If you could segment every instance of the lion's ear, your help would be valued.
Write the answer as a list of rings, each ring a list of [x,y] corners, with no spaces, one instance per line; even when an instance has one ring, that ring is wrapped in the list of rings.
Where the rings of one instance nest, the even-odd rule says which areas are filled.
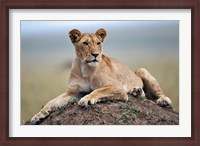
[[[72,43],[78,42],[80,40],[81,36],[82,35],[80,31],[76,29],[74,29],[69,32],[69,36],[71,40]]]
[[[99,39],[102,43],[103,42],[105,37],[106,37],[107,33],[105,29],[101,28],[102,29],[98,29],[95,34],[96,34],[96,35]]]

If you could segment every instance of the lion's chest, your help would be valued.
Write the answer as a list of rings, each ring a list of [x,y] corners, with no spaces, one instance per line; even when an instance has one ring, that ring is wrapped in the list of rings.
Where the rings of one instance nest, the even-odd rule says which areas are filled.
[[[79,86],[81,87],[82,91],[86,92],[90,92],[95,90],[96,89],[103,87],[103,85],[100,80],[99,80],[95,78],[92,79],[88,78],[83,78],[83,79],[78,81]]]
[[[90,68],[87,66],[82,66],[81,65],[80,70],[81,68],[79,76],[81,77],[82,82],[78,81],[82,89],[89,91],[93,91],[100,88],[116,83],[117,79],[115,75],[109,67],[105,66],[105,64],[101,63],[103,64],[98,64],[100,65],[96,68]]]
[[[77,81],[77,82],[81,88],[84,92],[90,92],[96,90],[96,89],[104,87],[110,84],[111,82],[107,79],[109,78],[104,76],[104,77],[98,75],[92,75],[94,76],[85,77],[81,77],[83,78]]]
[[[92,89],[91,88],[89,80],[85,78],[84,78],[77,80],[77,83],[80,87],[83,92],[91,92]]]

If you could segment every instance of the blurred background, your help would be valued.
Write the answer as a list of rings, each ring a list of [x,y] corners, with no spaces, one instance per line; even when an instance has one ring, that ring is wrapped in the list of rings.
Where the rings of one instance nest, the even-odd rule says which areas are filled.
[[[74,47],[68,36],[68,32],[73,29],[78,29],[82,32],[86,32],[95,33],[98,28],[105,28],[107,31],[107,36],[104,42],[104,53],[108,56],[113,57],[129,67],[134,71],[138,68],[143,67],[147,68],[153,76],[157,79],[166,95],[170,97],[172,100],[173,105],[178,112],[179,108],[179,21],[21,21],[21,99],[21,125],[35,114],[50,100],[65,91],[70,72],[71,64],[75,55]]]

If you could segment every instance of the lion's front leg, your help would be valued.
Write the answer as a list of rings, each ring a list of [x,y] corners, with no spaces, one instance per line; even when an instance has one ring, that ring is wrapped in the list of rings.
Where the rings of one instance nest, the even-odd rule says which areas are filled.
[[[89,103],[92,104],[94,104],[103,100],[113,100],[113,99],[126,101],[128,100],[128,96],[126,92],[122,89],[118,87],[112,86],[105,86],[107,87],[100,88],[95,90],[89,94],[80,99],[80,102],[79,100],[78,104],[83,107],[85,106],[87,107]]]
[[[32,125],[33,124],[36,124],[38,122],[42,119],[48,116],[51,112],[56,110],[59,107],[67,105],[67,104],[71,97],[69,96],[65,93],[64,93],[60,95],[47,103],[40,111],[40,113],[39,111],[36,115],[35,114],[31,120]]]
[[[53,111],[54,111],[60,107],[65,106],[68,104],[69,100],[79,92],[80,87],[78,85],[75,85],[68,87],[68,89],[62,94],[58,96],[50,101],[36,114],[35,114],[31,120],[32,125],[33,124],[36,124],[38,122],[42,119],[46,117]]]

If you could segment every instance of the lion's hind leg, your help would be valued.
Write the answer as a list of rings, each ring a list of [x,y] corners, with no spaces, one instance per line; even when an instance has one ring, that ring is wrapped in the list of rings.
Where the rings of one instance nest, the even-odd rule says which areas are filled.
[[[160,86],[157,80],[144,68],[139,68],[141,69],[136,70],[136,72],[135,72],[137,76],[139,76],[142,80],[144,84],[144,88],[147,98],[149,98],[153,97],[158,100],[156,101],[158,105],[163,106],[171,106],[171,101],[169,97],[165,96],[165,95]]]

